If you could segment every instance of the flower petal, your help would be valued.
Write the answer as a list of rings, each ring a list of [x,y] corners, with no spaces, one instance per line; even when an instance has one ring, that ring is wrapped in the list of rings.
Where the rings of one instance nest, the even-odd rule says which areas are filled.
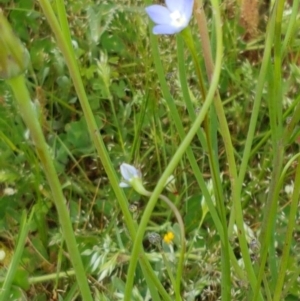
[[[193,10],[194,2],[194,0],[185,0],[185,3],[183,7],[183,13],[188,21],[189,22],[191,18]]]
[[[119,185],[119,187],[123,188],[127,188],[131,186],[127,183],[125,182],[120,182]]]
[[[165,0],[166,5],[168,9],[172,12],[177,11],[175,10],[179,11],[182,11],[186,4],[185,5],[186,0]]]
[[[159,5],[152,5],[145,8],[146,13],[147,13],[154,23],[159,24],[169,24],[171,23],[170,12],[166,7]]]
[[[122,163],[120,167],[121,174],[124,179],[125,180],[129,182],[133,177],[140,177],[140,174],[138,170],[133,166],[126,163]]]
[[[153,34],[164,34],[169,35],[174,34],[181,31],[184,28],[180,28],[165,24],[160,24],[162,25],[157,25],[153,27]]]

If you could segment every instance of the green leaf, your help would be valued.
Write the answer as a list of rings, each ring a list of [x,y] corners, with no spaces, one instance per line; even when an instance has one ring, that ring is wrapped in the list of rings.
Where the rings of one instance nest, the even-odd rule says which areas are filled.
[[[78,121],[75,121],[70,123],[66,125],[67,139],[67,143],[72,149],[75,154],[77,150],[78,154],[85,154],[93,152],[94,147],[92,145],[90,137],[89,138],[86,122],[83,117]],[[101,117],[96,116],[95,118],[99,130],[102,126],[102,122],[100,118]]]
[[[25,290],[28,290],[30,286],[29,281],[29,275],[27,271],[19,268],[16,272],[13,282],[16,285]]]
[[[193,230],[198,227],[201,220],[202,215],[201,200],[201,196],[197,195],[199,196],[194,196],[187,200],[186,209],[186,214],[184,218],[184,221],[187,233],[191,232]]]
[[[109,53],[119,54],[120,55],[125,52],[125,46],[122,40],[117,35],[113,35],[106,32],[102,35],[101,41],[101,45],[102,45],[104,50],[105,50]]]

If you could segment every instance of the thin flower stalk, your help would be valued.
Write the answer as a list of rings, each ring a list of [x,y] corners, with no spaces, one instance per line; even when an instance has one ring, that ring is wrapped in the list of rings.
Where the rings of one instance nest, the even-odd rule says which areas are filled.
[[[220,180],[220,173],[217,162],[218,158],[216,157],[217,151],[213,149],[213,144],[214,146],[213,139],[216,141],[216,137],[217,133],[215,129],[214,134],[212,130],[216,127],[212,127],[211,123],[207,115],[204,121],[204,128],[206,136],[209,159],[213,180],[216,198],[217,200],[217,206],[223,227],[225,235],[225,239],[224,244],[221,245],[223,250],[222,255],[222,268],[223,266],[222,281],[227,282],[222,285],[223,289],[221,293],[225,295],[228,300],[230,297],[230,266],[229,245],[227,237],[227,228],[226,215],[224,201],[224,195],[222,192],[222,188]],[[193,38],[191,32],[189,28],[185,28],[181,33],[189,49],[193,59],[196,72],[199,82],[200,90],[204,100],[206,96],[206,88],[205,88],[199,61],[194,44]],[[214,114],[213,110],[210,114]],[[222,129],[222,123],[221,126]]]
[[[182,141],[185,139],[186,135],[184,128],[173,98],[168,88],[165,77],[160,56],[158,49],[158,43],[157,38],[153,35],[150,36],[152,54],[154,62],[156,73],[157,73],[161,88],[164,99],[167,101],[168,106],[181,140]],[[206,187],[205,181],[194,154],[190,146],[187,147],[186,153],[192,169],[195,175],[196,180],[203,193],[203,194],[208,201],[209,210],[218,232],[222,241],[224,241],[223,229],[215,207],[210,199],[209,193]],[[145,0],[145,4],[149,4],[149,0]]]
[[[31,136],[36,147],[36,151],[39,157],[49,184],[51,188],[53,200],[55,204],[59,217],[60,224],[62,228],[63,235],[68,249],[71,261],[75,271],[78,284],[84,301],[92,301],[93,299],[90,291],[82,261],[79,253],[66,202],[65,198],[63,195],[60,183],[47,145],[44,138],[41,127],[37,119],[37,116],[31,103],[29,93],[26,86],[24,77],[22,75],[17,77],[13,78],[8,81],[14,94],[24,121],[30,131]]]
[[[181,300],[180,294],[180,290],[182,275],[183,270],[184,256],[186,249],[185,230],[184,223],[180,214],[180,213],[176,207],[167,197],[163,195],[159,195],[159,199],[165,202],[172,211],[176,218],[180,228],[181,246],[180,255],[176,277],[175,287],[174,288],[176,296],[176,300]],[[123,179],[120,183],[120,187],[131,187],[140,194],[148,197],[152,197],[152,193],[148,191],[143,187],[141,175],[140,171],[133,166],[126,163],[122,163],[120,169]],[[133,279],[133,274],[132,276],[129,271],[127,279]]]
[[[275,287],[274,295],[273,297],[273,301],[277,301],[282,300],[283,297],[282,292],[284,284],[284,281],[287,275],[288,262],[290,257],[289,257],[294,230],[296,226],[296,219],[298,211],[298,207],[300,191],[300,161],[299,157],[297,163],[297,168],[295,178],[295,184],[292,196],[292,199],[290,208],[290,212],[284,245],[283,252],[280,263],[277,281]]]
[[[28,128],[32,140],[35,146],[36,151],[51,189],[52,197],[58,213],[60,223],[65,241],[70,254],[70,258],[75,271],[79,287],[84,301],[92,301],[92,297],[86,277],[82,261],[80,256],[65,199],[63,195],[62,190],[52,159],[50,155],[48,146],[45,140],[38,118],[31,101],[29,92],[25,83],[24,73],[27,66],[27,61],[23,62],[24,50],[22,46],[13,33],[8,23],[4,18],[0,10],[0,25],[2,32],[0,43],[0,49],[5,51],[0,53],[5,54],[0,58],[5,63],[1,66],[1,70],[5,73],[7,82],[10,86],[14,96],[23,120]]]
[[[126,197],[119,186],[118,179],[102,138],[93,115],[84,87],[80,74],[79,69],[72,45],[70,43],[68,37],[65,37],[57,20],[53,10],[48,0],[39,0],[39,2],[51,28],[55,36],[58,45],[65,59],[79,99],[85,118],[90,136],[93,141],[99,157],[107,174],[112,187],[116,195],[118,202],[123,214],[126,225],[132,239],[134,239],[136,234],[136,227],[128,207]],[[170,299],[166,291],[155,274],[151,266],[144,253],[142,252],[139,257],[142,268],[147,275],[145,275],[146,280],[150,279],[155,285],[164,299],[169,301]],[[62,23],[62,18],[67,19],[66,14],[65,15],[61,9],[60,20]],[[64,26],[68,26],[67,21],[63,21]],[[60,5],[65,5],[60,0]]]
[[[278,268],[275,262],[277,256],[274,244],[273,244],[276,215],[278,204],[278,198],[280,190],[280,177],[284,156],[284,148],[283,125],[282,118],[283,114],[282,107],[282,81],[281,68],[282,64],[281,39],[281,27],[285,1],[280,0],[275,3],[271,19],[273,20],[272,25],[274,29],[274,51],[273,58],[274,64],[271,65],[274,77],[272,79],[269,85],[273,85],[273,82],[277,83],[270,90],[273,96],[268,98],[270,124],[272,141],[274,154],[272,162],[273,169],[272,172],[269,192],[265,206],[264,211],[261,230],[260,240],[262,247],[260,257],[260,265],[258,275],[258,280],[253,300],[257,300],[258,291],[265,272],[265,267],[267,259],[268,258],[270,269],[273,276],[271,285],[274,287],[278,276]]]
[[[150,37],[152,49],[152,53],[154,60],[156,70],[159,80],[164,98],[167,102],[173,118],[180,137],[183,141],[186,136],[176,107],[173,99],[167,86],[163,69],[158,50],[158,45],[157,40],[155,36],[151,35]],[[207,190],[203,176],[200,170],[194,155],[189,145],[186,152],[197,181],[207,201],[210,213],[214,222],[221,239],[221,241],[225,241],[223,232],[223,228],[218,216],[217,212]],[[242,270],[238,265],[237,261],[233,252],[230,247],[230,257],[232,261],[235,271],[239,275],[241,279],[244,279],[244,275]],[[222,39],[217,41],[217,49],[216,70],[221,67],[222,47],[221,43],[218,42]],[[150,0],[145,0],[145,4],[149,4]],[[213,81],[216,79],[213,77]]]
[[[256,278],[251,261],[244,228],[243,214],[239,198],[240,192],[238,188],[237,173],[236,165],[234,155],[234,151],[226,118],[222,102],[217,90],[216,94],[215,103],[216,112],[220,123],[220,127],[225,146],[226,153],[228,161],[232,191],[233,207],[231,214],[228,232],[229,236],[231,235],[233,227],[233,222],[235,219],[239,230],[238,233],[239,242],[241,247],[242,254],[247,272],[253,291],[256,284]],[[205,62],[208,78],[210,80],[212,76],[214,68],[214,64],[212,58],[207,24],[204,12],[202,10],[202,1],[197,0],[195,6],[195,14],[201,37],[203,48],[204,50]],[[211,0],[215,10],[219,10],[217,0]],[[220,27],[216,26],[217,31],[221,29],[221,24]],[[260,300],[262,298],[260,294]]]
[[[219,39],[217,45],[216,67],[210,87],[207,96],[199,113],[196,119],[191,128],[183,140],[158,182],[150,198],[141,220],[131,254],[132,256],[128,270],[128,275],[134,275],[135,270],[139,253],[146,228],[152,212],[159,196],[168,178],[172,173],[178,164],[182,157],[189,147],[192,140],[197,132],[205,117],[213,101],[214,95],[217,88],[221,68],[222,54],[222,44]],[[130,301],[131,292],[133,284],[133,278],[127,280],[125,288],[125,301]],[[222,232],[222,226],[218,228],[221,234]],[[212,206],[212,212],[214,212],[214,206]],[[209,198],[209,194],[207,193],[207,197]],[[220,225],[217,223],[218,227]]]

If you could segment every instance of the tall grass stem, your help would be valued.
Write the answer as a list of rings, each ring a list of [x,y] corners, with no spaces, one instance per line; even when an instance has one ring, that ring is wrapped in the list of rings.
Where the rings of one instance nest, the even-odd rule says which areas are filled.
[[[114,191],[124,217],[125,222],[131,237],[134,240],[136,233],[136,228],[128,208],[128,203],[125,195],[119,185],[119,181],[109,156],[92,112],[84,87],[80,74],[79,69],[72,45],[68,43],[69,40],[64,35],[48,0],[40,0],[39,2],[50,26],[55,36],[58,45],[65,59],[67,65],[84,114],[90,136],[93,141],[102,164],[106,172],[111,185]],[[167,297],[167,293],[155,275],[143,252],[140,256],[140,262],[144,267],[144,272],[149,273],[149,278],[151,278],[157,286],[163,296]],[[64,9],[60,9],[61,13],[60,18],[63,25],[67,26],[67,22],[62,20],[62,18],[67,19],[65,13],[63,13]],[[64,5],[61,1],[59,5]]]
[[[280,189],[280,176],[283,162],[284,150],[283,126],[282,97],[282,89],[281,66],[282,62],[281,39],[281,26],[285,0],[280,0],[275,3],[272,16],[274,29],[274,66],[270,65],[271,72],[275,76],[270,77],[271,85],[270,84],[271,91],[270,92],[272,96],[269,100],[269,111],[272,141],[274,156],[272,162],[273,170],[271,176],[271,180],[267,200],[265,205],[261,229],[260,242],[261,242],[260,263],[258,274],[258,280],[253,300],[257,300],[257,297],[260,286],[265,270],[265,266],[268,254],[269,252],[269,263],[272,274],[271,286],[271,290],[275,290],[275,285],[277,280],[278,272],[276,261],[275,240],[274,234],[278,203],[278,197]],[[274,81],[274,79],[276,84],[273,85]]]
[[[20,266],[21,256],[22,256],[26,241],[27,236],[31,225],[31,221],[35,211],[34,206],[30,214],[29,218],[27,218],[27,215],[25,211],[22,213],[20,221],[20,229],[16,244],[15,251],[14,249],[14,254],[8,268],[8,270],[4,279],[1,289],[0,297],[0,301],[5,301],[10,300],[11,288],[14,278],[15,275],[19,266]]]
[[[298,206],[300,194],[300,155],[299,153],[291,159],[291,164],[297,158],[297,167],[295,175],[294,188],[291,200],[290,211],[288,219],[288,223],[287,228],[283,250],[279,268],[278,276],[273,297],[273,301],[278,301],[283,299],[282,292],[283,287],[285,278],[286,277],[290,251],[292,241],[293,237],[293,233],[296,226],[296,219],[298,211]],[[283,178],[282,174],[280,178]]]
[[[221,68],[222,54],[222,43],[218,49],[216,60],[216,67],[209,91],[201,109],[195,121],[184,139],[178,148],[176,152],[160,178],[148,202],[141,220],[134,243],[131,254],[132,258],[129,265],[128,274],[133,274],[135,270],[139,253],[141,249],[141,245],[147,225],[158,198],[168,178],[176,167],[184,154],[188,148],[193,138],[197,132],[207,113],[213,101],[214,96],[217,88]],[[130,301],[130,296],[133,284],[133,278],[128,278],[125,289],[125,301]],[[221,228],[223,232],[222,225],[221,227]]]
[[[30,98],[28,90],[26,86],[24,76],[20,74],[20,76],[13,78],[8,81],[14,94],[17,103],[23,119],[30,132],[31,137],[45,174],[52,191],[53,202],[54,202],[58,213],[60,225],[61,225],[64,239],[65,239],[71,261],[75,271],[78,284],[80,290],[84,301],[93,301],[93,299],[89,287],[81,258],[77,245],[65,198],[62,192],[62,189],[50,154],[48,145],[47,145],[40,125],[38,121],[37,115]]]

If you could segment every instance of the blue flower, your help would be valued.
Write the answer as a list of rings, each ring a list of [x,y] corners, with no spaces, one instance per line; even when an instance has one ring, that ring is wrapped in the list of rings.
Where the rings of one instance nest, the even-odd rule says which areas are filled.
[[[153,34],[166,34],[168,35],[177,33],[183,30],[188,24],[191,18],[193,8],[194,0],[165,0],[166,7],[159,5],[152,5],[145,8],[146,12],[152,20],[156,24],[153,28]]]
[[[120,187],[124,188],[132,186],[131,183],[136,179],[142,180],[141,179],[141,175],[140,171],[135,168],[135,167],[126,163],[122,163],[120,167],[121,174],[123,178],[123,180],[120,184],[119,183]]]
[[[120,167],[121,174],[124,180],[119,183],[120,187],[124,188],[131,187],[137,192],[142,195],[146,195],[149,196],[149,192],[144,188],[142,181],[142,176],[140,171],[133,166],[126,163],[122,163]]]

